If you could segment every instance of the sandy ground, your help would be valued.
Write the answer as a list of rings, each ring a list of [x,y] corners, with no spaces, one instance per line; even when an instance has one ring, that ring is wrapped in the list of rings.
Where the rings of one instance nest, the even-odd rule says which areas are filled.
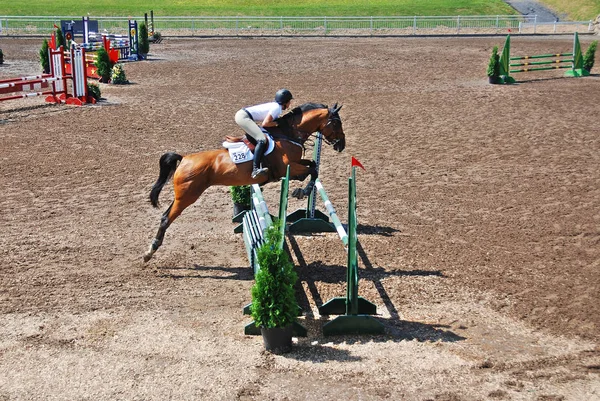
[[[284,39],[168,40],[151,48],[150,60],[124,66],[131,86],[101,85],[104,100],[94,107],[50,106],[38,98],[0,103],[0,400],[499,400],[600,400],[600,274],[600,130],[597,119],[600,78],[568,79],[559,70],[519,76],[520,85],[490,86],[484,74],[492,46],[504,43],[501,37],[482,38]],[[343,103],[341,113],[348,145],[341,155],[326,146],[320,177],[344,222],[351,155],[357,157],[367,169],[358,171],[358,204],[361,278],[360,294],[378,306],[378,319],[386,326],[386,335],[323,337],[317,306],[345,292],[345,252],[335,233],[287,237],[301,281],[298,294],[307,315],[301,318],[309,337],[295,339],[294,351],[281,357],[264,352],[261,338],[242,334],[249,319],[240,312],[249,299],[253,280],[240,234],[233,234],[232,207],[227,187],[212,188],[174,223],[154,259],[145,265],[141,259],[157,229],[162,210],[152,209],[146,198],[158,175],[158,157],[167,150],[185,153],[219,147],[224,135],[239,133],[232,116],[242,106],[266,100],[281,86],[293,90],[296,105],[306,102]],[[6,62],[0,68],[0,77],[38,74],[38,40],[1,39]],[[513,37],[513,54],[564,52],[572,46],[571,37]],[[277,210],[278,183],[265,186],[266,199]],[[170,183],[160,196],[164,208],[173,197]],[[291,211],[305,203],[290,199]],[[593,38],[582,37],[584,50]]]

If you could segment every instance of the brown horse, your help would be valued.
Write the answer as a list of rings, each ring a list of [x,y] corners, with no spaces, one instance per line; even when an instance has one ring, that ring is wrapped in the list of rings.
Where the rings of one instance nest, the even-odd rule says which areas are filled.
[[[163,154],[160,159],[160,170],[159,177],[150,192],[150,200],[153,207],[158,207],[158,196],[168,179],[173,177],[174,199],[162,216],[157,234],[143,258],[146,263],[161,245],[166,231],[171,224],[186,208],[194,203],[207,188],[217,185],[236,186],[251,184],[261,184],[278,180],[286,174],[287,165],[290,165],[290,175],[292,179],[303,181],[307,176],[311,176],[309,183],[303,188],[296,189],[292,195],[300,199],[311,193],[318,175],[315,163],[311,160],[302,159],[305,141],[315,132],[321,132],[325,141],[333,146],[336,151],[341,152],[345,147],[345,137],[338,112],[342,107],[335,104],[330,108],[321,104],[307,103],[294,109],[277,119],[278,126],[269,129],[275,141],[275,149],[263,159],[270,170],[267,177],[251,178],[252,161],[237,164],[233,163],[227,149],[208,150],[184,156],[171,152]],[[228,141],[239,141],[242,139],[228,137]]]

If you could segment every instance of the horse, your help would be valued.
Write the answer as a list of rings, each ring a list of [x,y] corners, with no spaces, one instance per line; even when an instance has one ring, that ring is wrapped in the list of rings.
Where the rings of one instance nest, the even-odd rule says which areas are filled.
[[[144,255],[144,262],[148,262],[161,245],[166,231],[183,210],[194,203],[208,187],[217,185],[228,186],[237,186],[253,184],[263,184],[276,181],[286,175],[287,166],[290,165],[290,179],[304,181],[310,174],[310,179],[306,186],[293,191],[292,196],[300,199],[311,194],[318,176],[317,166],[314,161],[302,158],[304,151],[304,143],[316,132],[320,132],[325,142],[341,153],[345,147],[345,137],[339,112],[342,106],[336,103],[331,107],[321,104],[307,103],[293,109],[276,120],[278,126],[267,128],[274,141],[274,150],[263,158],[265,164],[269,169],[267,176],[251,178],[252,160],[235,165],[226,148],[203,151],[183,156],[173,152],[167,152],[160,157],[160,175],[150,191],[149,199],[153,207],[159,208],[158,196],[166,183],[172,176],[174,200],[162,215],[158,231],[148,250]],[[225,138],[231,142],[242,141],[242,137],[229,137]]]

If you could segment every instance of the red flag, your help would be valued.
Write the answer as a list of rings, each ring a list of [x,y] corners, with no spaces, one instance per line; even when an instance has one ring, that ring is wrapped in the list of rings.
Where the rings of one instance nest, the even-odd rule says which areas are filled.
[[[55,24],[54,23],[54,28],[57,29],[59,29],[59,27]]]
[[[352,156],[351,166],[353,167],[357,166],[361,168],[366,171],[364,167],[356,158]]]

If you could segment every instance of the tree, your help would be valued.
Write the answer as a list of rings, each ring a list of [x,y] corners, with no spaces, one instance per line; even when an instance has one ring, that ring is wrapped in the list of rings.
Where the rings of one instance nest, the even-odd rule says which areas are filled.
[[[42,46],[39,53],[40,57],[40,62],[42,67],[43,73],[47,74],[50,72],[49,51],[49,47],[48,40],[44,39]]]
[[[98,69],[97,72],[100,77],[100,82],[105,83],[110,82],[113,64],[110,60],[108,52],[103,48],[105,47],[100,47],[96,54],[96,58],[95,65]]]
[[[149,50],[150,44],[149,46],[148,30],[146,25],[143,21],[140,25],[139,30],[139,53],[142,59],[146,59],[149,52]]]
[[[58,28],[57,27],[55,37],[56,35],[56,49],[53,50],[55,50],[59,48],[61,46],[63,46],[64,49],[67,49],[66,42],[61,28]]]

